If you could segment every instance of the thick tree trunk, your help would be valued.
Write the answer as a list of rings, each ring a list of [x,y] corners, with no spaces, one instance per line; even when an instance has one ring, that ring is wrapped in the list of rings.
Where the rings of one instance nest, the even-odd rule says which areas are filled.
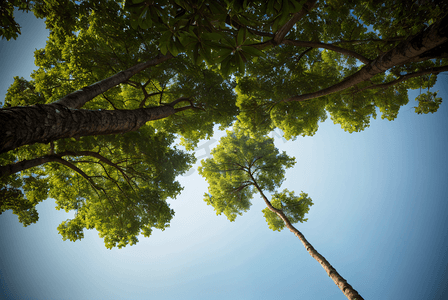
[[[167,106],[151,108],[145,108],[134,110],[97,111],[85,110],[77,110],[86,103],[107,90],[126,81],[139,72],[147,68],[161,63],[173,57],[169,52],[168,54],[134,66],[101,81],[74,92],[50,104],[29,106],[30,107],[14,107],[0,109],[0,154],[21,146],[38,142],[45,143],[64,138],[122,133],[138,129],[148,121],[164,118],[175,113],[175,109],[171,106]]]
[[[251,173],[250,176],[253,182],[266,204],[269,209],[280,217],[284,222],[287,228],[297,236],[305,247],[309,254],[322,266],[329,276],[349,300],[364,300],[359,294],[336,270],[306,239],[303,234],[299,231],[292,225],[287,217],[283,212],[284,211],[274,208],[272,205],[256,182]]]
[[[365,66],[353,75],[349,76],[339,83],[316,92],[296,96],[283,100],[283,102],[296,101],[302,101],[316,98],[338,92],[350,87],[354,86],[371,78],[375,75],[383,72],[395,66],[401,65],[419,57],[431,54],[433,49],[439,49],[440,46],[448,44],[448,15],[442,19],[428,27],[427,29],[414,36],[407,39],[388,52],[380,56]]]
[[[149,121],[165,118],[177,112],[173,106],[164,106],[131,110],[115,110],[99,111],[70,109],[60,104],[55,103],[44,105],[37,105],[26,107],[13,107],[0,110],[0,154],[24,145],[36,143],[47,143],[64,138],[123,133],[136,130]]]

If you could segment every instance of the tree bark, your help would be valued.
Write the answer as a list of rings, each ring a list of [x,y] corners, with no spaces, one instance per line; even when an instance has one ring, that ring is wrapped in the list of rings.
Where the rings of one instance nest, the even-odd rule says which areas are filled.
[[[300,239],[305,248],[308,252],[324,269],[328,275],[334,282],[347,298],[351,300],[364,300],[359,294],[336,270],[306,239],[303,234],[299,231],[290,223],[288,218],[284,214],[281,210],[276,209],[271,205],[267,207],[279,216],[284,222],[286,227]]]
[[[282,210],[277,209],[274,207],[272,205],[256,182],[251,173],[250,176],[255,186],[261,195],[266,204],[269,209],[280,217],[284,222],[286,227],[300,239],[305,248],[312,257],[322,266],[329,276],[349,300],[365,300],[359,294],[336,270],[306,239],[303,234],[299,231],[292,225],[287,217]]]
[[[60,104],[54,103],[53,104],[37,105],[26,107],[13,107],[0,110],[0,154],[24,145],[36,143],[47,143],[64,138],[111,134],[124,133],[138,129],[147,122],[164,118],[174,114],[177,110],[171,105],[156,107],[131,110],[124,110],[100,111],[72,109]]]
[[[338,92],[370,79],[377,74],[382,73],[391,68],[411,61],[417,57],[423,56],[435,49],[439,49],[439,46],[447,44],[448,40],[448,15],[441,20],[433,24],[418,34],[407,39],[391,50],[372,61],[357,72],[352,75],[347,77],[339,83],[316,92],[291,97],[282,101],[284,102],[297,101],[302,101],[316,98]]]
[[[38,142],[43,143],[48,143],[59,139],[73,137],[77,138],[82,136],[114,134],[136,130],[148,121],[164,118],[177,112],[173,106],[167,106],[129,110],[100,111],[78,110],[86,103],[102,93],[115,86],[126,81],[139,72],[147,68],[161,63],[173,57],[169,52],[168,54],[136,65],[101,81],[74,92],[50,104],[19,107],[4,108],[0,109],[0,154],[21,146]]]

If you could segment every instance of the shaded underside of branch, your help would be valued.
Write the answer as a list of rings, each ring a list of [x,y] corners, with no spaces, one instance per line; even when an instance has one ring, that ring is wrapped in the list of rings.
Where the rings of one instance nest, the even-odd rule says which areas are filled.
[[[406,74],[401,76],[397,79],[386,83],[373,85],[372,86],[368,86],[356,91],[358,93],[368,89],[387,88],[393,86],[399,83],[407,80],[413,78],[429,74],[437,74],[441,72],[445,72],[448,71],[448,66],[443,66],[441,67],[437,67],[429,68],[416,72]]]
[[[296,46],[301,47],[323,48],[329,50],[349,56],[351,56],[357,59],[365,64],[367,64],[371,62],[371,60],[356,52],[336,46],[329,44],[322,43],[318,42],[309,42],[303,41],[289,40],[287,39],[283,41],[283,44]]]
[[[136,130],[149,121],[165,118],[176,113],[175,109],[171,106],[163,106],[130,110],[124,110],[98,111],[79,109],[71,109],[59,104],[49,104],[45,105],[37,105],[26,107],[16,107],[0,109],[0,153],[8,151],[24,145],[36,143],[48,143],[60,139],[65,138],[123,133]]]

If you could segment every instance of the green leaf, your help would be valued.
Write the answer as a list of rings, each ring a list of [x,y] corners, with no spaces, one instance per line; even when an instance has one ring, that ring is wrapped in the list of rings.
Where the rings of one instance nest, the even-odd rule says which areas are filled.
[[[221,72],[222,72],[224,76],[228,76],[230,73],[231,64],[231,60],[233,56],[232,55],[228,55],[221,63],[220,66]]]
[[[227,131],[227,135],[221,138],[218,146],[213,149],[212,153],[213,157],[202,161],[201,165],[198,169],[201,176],[205,177],[209,185],[208,190],[204,198],[205,203],[213,206],[217,214],[225,214],[230,221],[235,220],[236,216],[241,214],[250,208],[253,195],[259,192],[257,186],[264,191],[273,191],[280,186],[284,178],[285,169],[294,166],[294,159],[287,156],[284,152],[280,153],[275,147],[272,139],[268,137],[257,135],[250,135],[238,126],[234,126],[234,131]]]
[[[179,53],[179,51],[178,47],[177,47],[175,42],[171,40],[167,45],[168,50],[173,56],[177,56]]]
[[[242,52],[241,54],[239,50],[236,55],[235,55],[237,59],[237,63],[239,70],[240,73],[244,74],[245,70],[245,64],[242,56]]]
[[[246,33],[247,29],[246,28],[242,28],[238,31],[237,40],[237,45],[242,45],[244,42],[246,38]]]
[[[135,17],[131,18],[130,19],[130,24],[132,29],[137,30],[139,25],[139,19]]]
[[[206,32],[201,35],[202,38],[209,40],[219,40],[223,38],[223,35],[220,33],[216,32],[208,33]]]
[[[266,55],[265,53],[261,51],[254,47],[248,46],[243,46],[241,47],[242,51],[243,51],[253,56],[258,57],[258,56],[265,57]]]
[[[233,51],[232,49],[223,49],[217,53],[216,56],[215,62],[217,63],[221,63],[222,61],[228,57],[230,56]]]
[[[166,54],[168,51],[167,44],[162,44],[158,47],[160,47],[160,50],[163,55],[167,55]]]

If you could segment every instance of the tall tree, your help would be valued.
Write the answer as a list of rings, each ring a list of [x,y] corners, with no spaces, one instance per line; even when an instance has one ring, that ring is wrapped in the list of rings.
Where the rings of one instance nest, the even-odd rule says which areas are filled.
[[[132,186],[121,164],[135,155],[145,165],[148,161],[138,149],[139,142],[129,143],[138,148],[131,150],[124,146],[121,134],[139,132],[141,140],[164,138],[172,142],[177,135],[191,150],[200,139],[210,137],[216,124],[227,127],[237,118],[243,126],[261,134],[280,127],[287,139],[316,133],[319,122],[329,116],[349,132],[364,130],[379,109],[383,117],[393,121],[401,106],[408,102],[407,89],[429,89],[418,97],[417,113],[435,112],[442,100],[431,90],[439,73],[447,71],[448,20],[447,3],[440,1],[408,1],[404,2],[287,0],[252,1],[220,0],[201,1],[179,0],[150,1],[134,0],[117,3],[113,1],[5,1],[7,22],[13,22],[11,7],[31,9],[37,17],[45,18],[51,32],[45,48],[35,51],[37,70],[33,72],[31,82],[17,77],[9,90],[0,113],[0,147],[2,194],[6,200],[2,202],[2,211],[12,208],[27,224],[36,220],[35,205],[47,196],[47,191],[59,188],[48,180],[54,164],[62,165],[91,186],[90,193],[101,190],[92,168],[79,166],[79,160],[114,168],[121,184]],[[174,166],[182,172],[192,160],[179,151],[183,164]],[[1,32],[7,38],[19,32],[13,28]],[[138,171],[151,174],[157,169],[147,167]],[[101,168],[103,177],[108,179],[107,169]],[[75,169],[67,164],[67,160],[78,165]],[[39,184],[25,182],[39,180]],[[164,147],[161,153],[170,153]],[[122,187],[120,193],[127,195]]]
[[[36,51],[36,63],[40,68],[32,73],[30,81],[16,77],[6,96],[0,127],[7,136],[2,140],[4,146],[20,143],[24,145],[0,155],[1,212],[11,208],[25,226],[37,221],[36,204],[49,197],[56,199],[58,209],[75,210],[75,217],[61,224],[58,229],[64,239],[76,240],[83,238],[83,229],[96,228],[108,248],[136,243],[138,234],[148,236],[153,228],[165,229],[174,214],[165,200],[177,196],[182,189],[175,177],[187,171],[193,161],[192,156],[176,148],[173,144],[176,137],[181,136],[186,146],[192,147],[201,139],[212,135],[215,123],[227,126],[234,116],[236,109],[232,84],[218,74],[189,62],[181,57],[170,59],[171,55],[159,56],[153,44],[154,33],[131,29],[128,25],[129,19],[119,17],[112,23],[108,21],[121,11],[115,2],[110,2],[98,11],[89,15],[88,26],[79,23],[77,34],[68,34],[63,31],[52,31],[45,49]],[[144,124],[150,120],[157,120],[170,116],[169,120]],[[133,34],[139,39],[128,39]]]
[[[280,231],[286,227],[298,237],[310,255],[317,260],[327,273],[348,299],[363,299],[358,293],[314,247],[309,243],[301,232],[291,224],[307,221],[304,217],[313,203],[308,194],[301,192],[299,197],[286,189],[281,192],[277,191],[284,179],[286,169],[292,167],[295,163],[294,158],[289,157],[285,152],[281,153],[274,145],[273,139],[257,135],[252,137],[235,126],[233,131],[227,131],[227,136],[221,138],[219,145],[212,150],[213,157],[202,161],[199,172],[207,180],[209,187],[204,199],[208,205],[212,205],[218,215],[224,213],[230,221],[234,221],[237,215],[241,215],[250,208],[253,195],[257,192],[268,206],[262,210],[270,229]],[[273,193],[270,201],[265,194],[267,192]]]

